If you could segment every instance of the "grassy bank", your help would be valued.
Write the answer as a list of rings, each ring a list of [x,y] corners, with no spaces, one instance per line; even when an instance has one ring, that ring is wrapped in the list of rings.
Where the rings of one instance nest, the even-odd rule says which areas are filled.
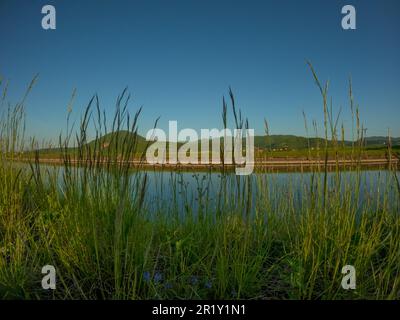
[[[26,95],[14,108],[5,108],[3,98],[0,138],[1,145],[0,180],[0,297],[6,299],[148,299],[152,298],[299,299],[400,299],[400,192],[398,168],[390,165],[382,188],[377,189],[364,183],[360,169],[349,180],[337,166],[333,179],[328,179],[326,165],[317,166],[306,176],[300,190],[289,181],[283,188],[270,182],[271,175],[240,177],[221,171],[219,178],[219,192],[210,194],[211,179],[207,174],[199,176],[194,198],[189,196],[188,187],[178,174],[172,176],[167,189],[172,201],[149,201],[147,197],[148,175],[143,172],[135,172],[113,160],[130,158],[137,150],[137,143],[116,137],[114,153],[95,145],[89,145],[87,139],[88,125],[95,119],[97,126],[96,137],[124,129],[136,135],[138,129],[140,110],[131,117],[127,110],[128,99],[125,91],[118,99],[114,118],[108,132],[97,97],[93,98],[83,115],[77,133],[71,126],[59,140],[60,155],[63,160],[61,171],[40,168],[37,153],[28,166],[22,167],[15,164],[25,147],[24,126],[24,107]],[[342,149],[335,122],[327,103],[327,86],[322,86],[313,72],[322,97],[325,119],[325,142],[329,132],[333,146],[322,145],[317,158],[328,159],[328,150],[334,150],[334,157],[339,157]],[[57,290],[43,290],[41,268],[49,264],[55,266],[57,273]],[[341,268],[346,265],[354,265],[358,283],[355,290],[343,290]],[[354,112],[356,141],[362,141],[362,126],[350,91],[350,106]],[[236,126],[241,129],[247,124],[237,111],[232,93],[229,99]],[[356,161],[362,157],[364,150],[362,143],[355,143],[349,155]],[[70,143],[75,144],[73,157],[86,162],[83,167],[71,165]],[[227,104],[223,101],[223,124],[227,125]],[[105,158],[109,163],[105,166],[101,163]],[[386,152],[391,155],[390,143]]]

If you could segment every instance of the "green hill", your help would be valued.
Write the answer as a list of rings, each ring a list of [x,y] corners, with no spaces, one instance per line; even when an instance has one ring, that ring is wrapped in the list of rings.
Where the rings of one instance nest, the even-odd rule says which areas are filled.
[[[272,135],[268,136],[254,136],[254,144],[256,149],[261,150],[281,151],[306,150],[310,145],[310,148],[314,149],[318,147],[323,148],[325,144],[325,140],[322,138],[309,138],[292,135]],[[92,151],[96,148],[97,151],[101,149],[106,154],[109,150],[112,154],[114,150],[119,149],[119,154],[123,145],[126,151],[126,147],[131,146],[136,142],[136,154],[140,154],[146,150],[146,146],[151,145],[153,142],[146,141],[145,137],[126,131],[117,131],[119,132],[110,133],[91,141],[87,145]],[[377,136],[367,137],[364,142],[368,149],[381,149],[386,148],[387,141],[387,137]],[[40,149],[42,155],[46,155],[55,154],[60,152],[60,148]],[[397,149],[400,145],[400,138],[392,138],[391,141],[393,147]],[[345,146],[350,146],[352,145],[351,141],[345,141]],[[193,143],[193,147],[200,145],[200,140]],[[178,142],[177,147],[178,149],[184,142]],[[70,148],[69,152],[74,152],[75,148]],[[328,141],[328,146],[332,145],[332,141]],[[167,142],[167,151],[170,143]]]
[[[92,148],[97,147],[103,150],[107,150],[111,148],[111,150],[119,149],[123,146],[130,146],[136,143],[136,149],[138,153],[144,151],[148,143],[144,137],[138,134],[136,136],[134,133],[127,131],[117,131],[119,132],[109,133],[99,138],[95,139],[88,143],[88,146]]]

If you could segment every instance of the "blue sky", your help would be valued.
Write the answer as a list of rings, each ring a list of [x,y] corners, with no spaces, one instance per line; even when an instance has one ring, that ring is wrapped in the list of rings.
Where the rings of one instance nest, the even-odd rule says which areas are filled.
[[[303,109],[309,120],[314,119],[322,126],[323,114],[319,92],[305,63],[306,58],[312,62],[321,80],[328,80],[335,110],[343,106],[342,119],[349,134],[351,121],[348,99],[348,76],[352,76],[355,99],[360,106],[361,118],[368,130],[368,135],[385,135],[389,126],[393,136],[400,136],[400,45],[399,41],[400,21],[400,1],[340,1],[336,0],[304,1],[217,1],[213,0],[127,1],[8,1],[0,0],[0,74],[10,81],[9,101],[17,102],[34,74],[39,73],[39,80],[27,102],[27,132],[41,139],[56,139],[60,131],[65,128],[66,108],[73,88],[78,89],[72,118],[77,119],[92,95],[98,93],[103,108],[111,115],[117,95],[127,86],[133,97],[130,106],[132,112],[142,105],[144,109],[140,124],[140,133],[145,134],[157,117],[161,116],[159,127],[167,129],[168,120],[178,120],[178,129],[190,127],[195,129],[221,127],[221,101],[231,85],[241,109],[257,133],[263,134],[263,117],[268,119],[272,134],[288,134],[305,135],[302,113]],[[41,7],[46,4],[53,4],[57,11],[57,30],[43,30],[41,26]],[[341,7],[346,4],[354,4],[357,14],[357,29],[344,31],[341,27]]]

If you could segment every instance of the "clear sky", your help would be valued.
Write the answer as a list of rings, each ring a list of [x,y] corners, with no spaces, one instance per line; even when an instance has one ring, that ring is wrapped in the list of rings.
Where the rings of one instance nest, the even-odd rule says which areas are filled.
[[[258,134],[263,134],[263,117],[268,119],[272,134],[288,134],[305,135],[302,114],[303,109],[310,120],[315,118],[322,127],[323,114],[319,92],[305,63],[308,58],[314,65],[321,79],[330,81],[330,92],[335,110],[343,107],[342,119],[348,131],[351,119],[347,95],[348,77],[352,76],[355,99],[360,105],[361,117],[370,135],[386,135],[389,126],[394,136],[400,136],[400,1],[354,1],[325,0],[313,1],[226,1],[220,0],[72,1],[14,1],[0,0],[0,74],[10,81],[9,100],[16,102],[35,73],[39,73],[39,80],[27,102],[27,131],[40,139],[54,139],[65,126],[66,108],[73,88],[78,89],[72,118],[77,119],[92,95],[98,93],[102,105],[111,115],[117,95],[127,86],[133,97],[130,106],[132,112],[142,105],[144,109],[140,124],[140,131],[143,135],[151,128],[156,117],[161,116],[160,127],[167,128],[168,120],[178,120],[178,129],[190,127],[195,129],[221,127],[221,99],[231,86],[243,111]],[[357,30],[343,30],[341,26],[341,7],[346,4],[354,4],[357,14]],[[41,26],[41,7],[50,3],[56,7],[57,30],[43,30]]]

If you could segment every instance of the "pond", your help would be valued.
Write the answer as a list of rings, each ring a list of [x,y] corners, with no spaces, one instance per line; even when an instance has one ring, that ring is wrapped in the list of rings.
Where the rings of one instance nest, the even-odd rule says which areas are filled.
[[[324,172],[256,172],[248,176],[237,176],[233,173],[222,174],[217,172],[188,172],[145,170],[145,171],[130,171],[130,181],[134,188],[139,189],[145,186],[145,193],[144,202],[149,211],[154,213],[167,212],[174,212],[179,215],[186,215],[189,211],[196,214],[200,212],[216,212],[221,206],[228,210],[235,210],[239,209],[253,213],[268,210],[281,210],[286,202],[301,209],[305,201],[309,203],[311,194],[322,197],[324,188]],[[389,205],[398,206],[399,200],[399,193],[394,171],[385,170],[367,170],[351,171],[328,172],[326,180],[327,189],[326,193],[329,198],[337,197],[337,201],[356,201],[360,207],[364,205],[378,208],[382,202],[389,203]],[[41,171],[45,176],[52,177],[56,176],[59,187],[63,188],[63,178],[64,168],[60,166],[41,165]],[[83,168],[73,168],[78,172],[83,172]],[[400,179],[399,171],[397,174],[398,179]],[[147,180],[144,185],[144,176]]]

